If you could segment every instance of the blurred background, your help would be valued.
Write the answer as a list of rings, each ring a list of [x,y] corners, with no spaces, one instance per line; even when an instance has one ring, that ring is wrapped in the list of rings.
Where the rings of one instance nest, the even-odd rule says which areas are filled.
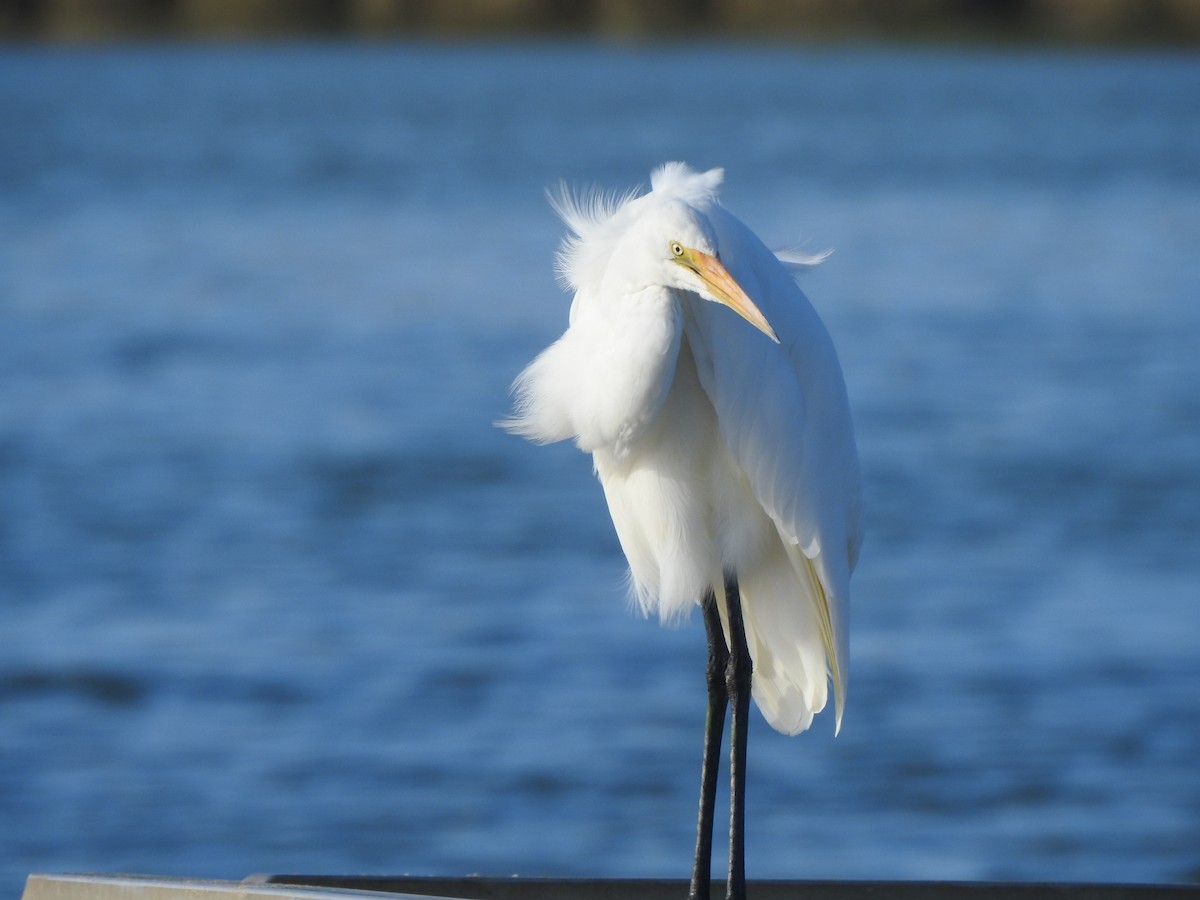
[[[702,35],[776,37],[922,38],[1043,39],[1126,44],[1131,42],[1191,46],[1200,38],[1200,0],[662,0],[653,4],[637,0],[281,0],[0,0],[0,29],[16,35],[75,38],[146,36],[415,35],[606,35],[612,37],[673,37]]]
[[[703,713],[703,630],[698,618],[669,631],[627,609],[622,559],[587,458],[568,446],[536,448],[496,430],[515,373],[565,327],[568,304],[551,263],[561,233],[543,193],[559,182],[633,188],[666,159],[727,168],[724,202],[772,244],[835,252],[802,282],[838,343],[858,428],[870,527],[854,588],[851,695],[841,737],[826,718],[794,740],[773,734],[756,714],[750,746],[748,868],[752,877],[1200,881],[1200,70],[1197,2],[738,3],[528,2],[0,2],[0,6],[0,446],[0,892],[14,898],[29,871],[120,871],[227,878],[270,872],[686,877],[690,868]]]

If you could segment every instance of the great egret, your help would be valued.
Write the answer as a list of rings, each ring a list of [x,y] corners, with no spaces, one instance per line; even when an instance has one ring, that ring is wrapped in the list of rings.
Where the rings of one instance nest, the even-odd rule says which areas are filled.
[[[708,642],[708,702],[696,850],[689,897],[708,900],[716,778],[727,704],[731,706],[731,799],[728,898],[744,899],[744,800],[747,719],[750,693],[772,727],[788,735],[804,731],[827,702],[829,680],[833,688],[836,729],[840,729],[846,690],[848,585],[862,538],[859,466],[842,372],[829,334],[792,277],[805,260],[790,254],[776,255],[717,201],[722,169],[699,173],[678,162],[655,169],[647,194],[574,196],[565,189],[552,202],[570,231],[557,256],[561,282],[574,292],[567,331],[514,381],[515,412],[502,426],[539,443],[572,440],[592,456],[642,611],[670,622],[700,604]]]

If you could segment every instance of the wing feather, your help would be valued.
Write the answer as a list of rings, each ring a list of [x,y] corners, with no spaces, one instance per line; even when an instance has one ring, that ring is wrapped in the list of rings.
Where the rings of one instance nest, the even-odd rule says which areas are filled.
[[[775,526],[794,573],[793,589],[812,605],[833,686],[839,728],[844,704],[848,657],[848,583],[862,535],[860,474],[846,392],[839,362],[828,332],[787,268],[747,227],[715,203],[707,212],[715,230],[722,262],[767,318],[780,338],[778,347],[722,306],[695,298],[686,306],[685,331],[694,351],[702,385],[713,403],[724,442]],[[812,619],[796,618],[795,628]]]

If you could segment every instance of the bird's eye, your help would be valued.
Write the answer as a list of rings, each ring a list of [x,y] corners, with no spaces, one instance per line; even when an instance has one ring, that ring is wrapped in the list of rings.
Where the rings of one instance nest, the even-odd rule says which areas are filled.
[[[672,242],[670,245],[670,250],[674,257],[682,257],[684,253],[684,247],[678,242]]]

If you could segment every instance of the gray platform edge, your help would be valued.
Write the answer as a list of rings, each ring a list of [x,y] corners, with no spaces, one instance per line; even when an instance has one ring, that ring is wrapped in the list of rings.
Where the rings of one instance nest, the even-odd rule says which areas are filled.
[[[432,897],[460,900],[685,900],[687,889],[685,881],[642,879],[592,879],[371,876],[255,875],[238,882],[166,878],[150,876],[87,874],[30,874],[22,900],[380,900],[381,891],[391,900],[421,900]],[[751,900],[1024,900],[1200,900],[1200,885],[1079,884],[1075,883],[1024,884],[1020,883],[892,882],[754,881],[748,886]],[[721,900],[723,885],[713,884],[713,900]]]
[[[22,900],[380,900],[380,892],[331,887],[299,886],[270,883],[258,875],[239,882],[134,875],[80,874],[49,874],[33,873],[27,878]],[[393,892],[388,895],[395,900],[425,900],[430,895],[415,895]],[[454,900],[471,900],[465,897]]]

